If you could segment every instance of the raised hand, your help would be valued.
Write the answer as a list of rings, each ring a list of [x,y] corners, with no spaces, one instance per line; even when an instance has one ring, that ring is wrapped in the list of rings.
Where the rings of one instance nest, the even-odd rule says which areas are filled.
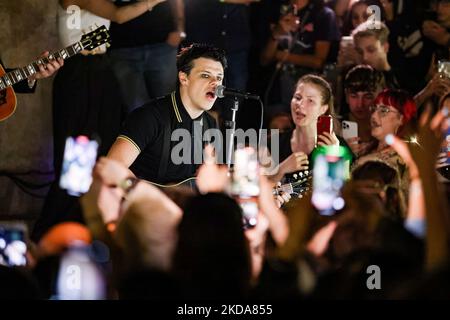
[[[281,192],[275,197],[275,202],[278,208],[280,208],[291,199],[291,195],[289,193]]]
[[[272,34],[274,38],[278,38],[291,32],[296,32],[300,26],[300,22],[298,17],[292,13],[288,13],[280,18],[280,19],[276,25],[272,26]]]
[[[103,157],[101,157],[98,161],[94,169],[94,174],[93,172],[94,177],[98,177],[103,183],[109,186],[115,187],[122,181],[131,175],[129,169],[127,168],[118,161]]]
[[[227,186],[229,182],[228,172],[226,166],[220,166],[216,164],[214,153],[214,149],[212,145],[205,146],[205,157],[204,164],[198,169],[197,179],[196,183],[198,188],[201,193],[216,192],[223,192]]]
[[[280,171],[284,174],[305,170],[309,168],[309,163],[308,156],[303,152],[296,152],[292,154],[280,164]]]
[[[331,146],[335,145],[339,146],[339,141],[334,132],[331,133],[325,132],[319,135],[318,136],[318,143],[316,143],[320,146]]]
[[[447,46],[447,44],[450,38],[450,35],[445,28],[436,22],[431,20],[427,20],[423,22],[422,28],[423,34],[434,42],[442,46]]]
[[[337,221],[331,221],[325,226],[318,230],[312,238],[307,245],[307,249],[316,256],[322,256],[329,246],[329,242],[332,237],[337,226]]]

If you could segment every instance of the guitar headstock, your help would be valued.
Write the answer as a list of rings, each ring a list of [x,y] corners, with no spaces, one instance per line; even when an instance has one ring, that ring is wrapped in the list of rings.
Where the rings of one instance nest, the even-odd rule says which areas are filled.
[[[92,50],[106,43],[109,43],[110,39],[110,35],[106,27],[103,25],[92,31],[88,33],[83,35],[80,41],[81,44],[84,50]]]
[[[289,183],[279,186],[274,189],[274,194],[287,193],[296,197],[300,198],[305,194],[311,189],[310,182],[312,178],[312,173],[306,169],[305,171],[301,171],[292,175],[294,180]]]
[[[311,188],[312,172],[305,170],[306,171],[301,171],[296,174],[293,175],[293,176],[295,180],[291,183],[292,187],[292,191],[291,195],[294,195],[299,198],[302,198]]]

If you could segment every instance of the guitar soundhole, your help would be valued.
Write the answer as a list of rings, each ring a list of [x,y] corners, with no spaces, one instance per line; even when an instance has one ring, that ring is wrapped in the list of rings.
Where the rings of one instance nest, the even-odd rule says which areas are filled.
[[[1,90],[0,93],[0,105],[6,104],[6,88],[5,90]]]

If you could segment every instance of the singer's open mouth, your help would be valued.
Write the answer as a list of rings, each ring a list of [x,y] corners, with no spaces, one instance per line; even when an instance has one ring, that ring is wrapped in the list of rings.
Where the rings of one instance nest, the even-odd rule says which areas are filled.
[[[216,96],[214,92],[213,91],[209,91],[206,93],[206,97],[209,99],[215,99]]]

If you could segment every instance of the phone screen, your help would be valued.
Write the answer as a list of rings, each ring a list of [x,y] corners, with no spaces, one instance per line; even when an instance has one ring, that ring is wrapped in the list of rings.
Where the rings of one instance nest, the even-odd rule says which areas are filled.
[[[77,196],[87,192],[92,182],[92,170],[96,162],[97,152],[99,144],[96,140],[91,140],[85,136],[79,136],[75,138],[71,136],[67,138],[65,147],[61,178],[60,179],[60,187],[66,190],[70,195]]]
[[[317,121],[317,137],[325,132],[331,133],[333,129],[332,126],[332,117],[329,115],[323,115],[319,117]]]
[[[293,4],[289,4],[291,5],[282,5],[280,8],[280,12],[281,16],[284,16],[291,13],[295,15],[298,13],[297,6]]]
[[[22,224],[18,223],[0,223],[0,265],[13,267],[14,266],[25,266],[27,262],[26,255],[27,250],[26,237],[26,226]]]
[[[450,61],[446,60],[439,60],[438,63],[438,72],[444,75],[449,78],[450,78]]]
[[[312,203],[321,215],[332,215],[337,211],[343,208],[345,204],[343,199],[340,195],[340,192],[345,182],[349,177],[350,158],[347,148],[339,146],[324,146],[316,149],[313,154],[313,186]]]
[[[259,209],[258,204],[258,199],[260,191],[259,170],[259,164],[256,149],[249,147],[238,147],[234,155],[234,163],[231,187],[231,194],[241,206],[243,213],[243,220],[244,228],[251,228],[256,226]]]

